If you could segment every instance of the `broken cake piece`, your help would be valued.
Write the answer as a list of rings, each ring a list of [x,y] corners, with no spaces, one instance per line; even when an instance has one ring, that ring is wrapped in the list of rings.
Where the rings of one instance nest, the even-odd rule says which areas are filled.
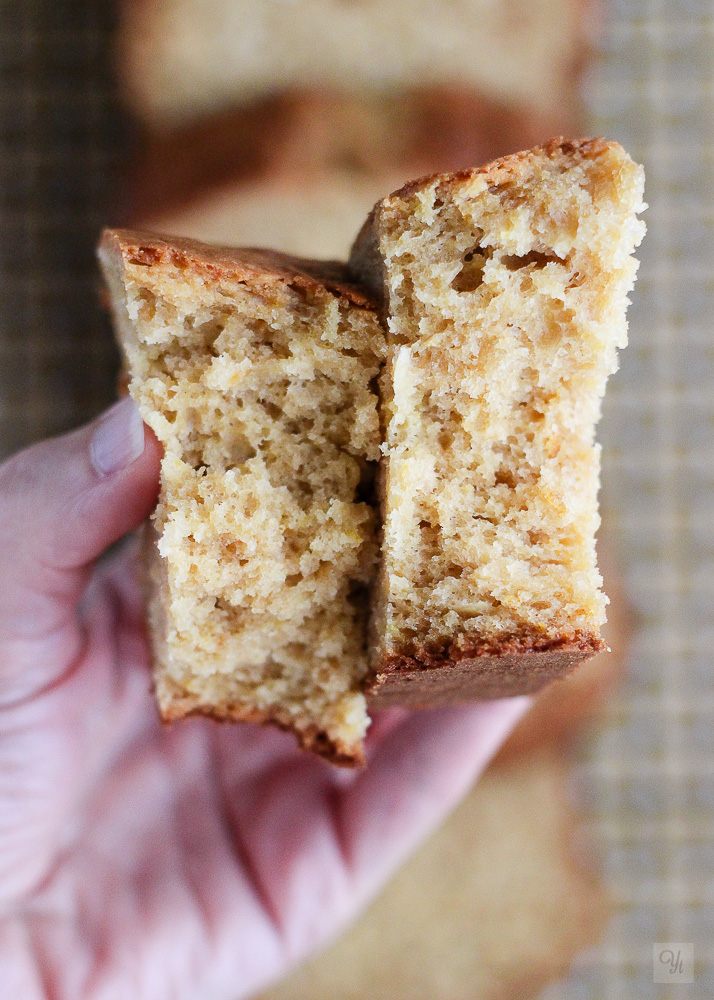
[[[367,590],[377,558],[375,512],[367,500],[380,445],[376,380],[385,350],[385,338],[370,299],[347,281],[341,265],[315,264],[261,251],[226,250],[180,239],[167,240],[136,232],[106,231],[99,247],[132,396],[164,448],[159,502],[146,548],[149,567],[149,621],[155,661],[155,686],[161,714],[168,721],[191,713],[275,723],[296,733],[304,745],[339,763],[359,763],[368,719],[361,687],[367,667],[366,640]]]
[[[626,345],[626,308],[637,265],[631,254],[642,238],[643,173],[618,144],[598,139],[578,142],[558,141],[498,160],[481,169],[435,176],[411,183],[376,205],[352,250],[351,271],[381,303],[390,349],[381,380],[384,436],[381,478],[383,535],[380,573],[372,608],[372,670],[368,686],[372,705],[420,704],[531,693],[605,646],[599,636],[606,604],[596,563],[595,534],[598,524],[599,451],[593,436],[607,377],[617,368],[617,349]]]
[[[605,602],[595,556],[599,452],[593,438],[606,381],[626,340],[625,310],[637,267],[631,253],[642,237],[643,172],[615,142],[554,142],[471,171],[438,175],[412,183],[376,205],[354,247],[350,266],[301,260],[266,251],[234,250],[128,231],[106,231],[100,249],[132,395],[164,448],[159,501],[147,547],[149,613],[159,707],[166,720],[193,713],[274,723],[295,732],[303,745],[338,763],[360,763],[369,705],[422,705],[529,693],[601,649]],[[378,464],[379,505],[373,483]]]

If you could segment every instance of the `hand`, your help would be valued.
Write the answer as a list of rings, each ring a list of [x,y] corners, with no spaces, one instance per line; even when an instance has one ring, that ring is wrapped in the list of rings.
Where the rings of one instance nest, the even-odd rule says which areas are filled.
[[[397,710],[377,716],[368,739],[368,767],[358,774],[339,770],[296,749],[291,736],[246,724],[229,726],[193,719],[162,728],[150,692],[149,662],[131,545],[94,565],[106,549],[145,519],[157,497],[160,448],[130,400],[123,400],[92,425],[27,450],[0,466],[0,997],[5,1000],[235,1000],[262,988],[339,931],[363,906],[395,868],[460,799],[524,708],[525,699],[413,714]]]

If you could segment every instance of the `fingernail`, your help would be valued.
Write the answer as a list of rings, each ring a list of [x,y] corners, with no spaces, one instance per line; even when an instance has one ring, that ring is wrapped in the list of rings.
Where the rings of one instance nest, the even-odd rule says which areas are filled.
[[[107,476],[127,467],[144,452],[144,424],[137,405],[129,396],[114,405],[101,417],[92,437],[90,445],[90,456],[92,464],[100,476]]]

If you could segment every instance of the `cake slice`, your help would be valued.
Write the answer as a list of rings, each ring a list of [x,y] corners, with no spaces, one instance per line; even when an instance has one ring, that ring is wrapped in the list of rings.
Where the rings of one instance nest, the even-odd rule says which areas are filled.
[[[605,603],[595,559],[599,454],[593,438],[605,381],[626,338],[625,308],[637,265],[630,255],[642,235],[642,172],[617,144],[594,140],[546,145],[473,170],[415,181],[377,205],[355,245],[350,267],[295,259],[266,251],[236,250],[124,231],[106,232],[100,248],[132,394],[164,447],[161,494],[147,551],[151,623],[159,707],[167,720],[193,712],[275,723],[296,732],[304,745],[340,763],[359,763],[367,722],[364,691],[373,705],[415,705],[528,693],[604,647],[599,634]],[[381,451],[381,516],[374,509],[372,481]],[[371,597],[371,654],[367,657],[368,599],[378,558],[381,569]]]
[[[226,250],[186,240],[165,240],[138,232],[106,231],[99,247],[132,396],[164,447],[160,497],[146,549],[149,568],[149,620],[155,660],[155,686],[161,713],[168,721],[191,713],[275,723],[296,733],[304,745],[339,763],[359,763],[368,720],[361,686],[366,670],[366,594],[376,560],[375,513],[368,499],[380,444],[376,382],[386,342],[370,299],[346,280],[342,265],[317,264],[259,251]]]
[[[626,345],[626,306],[637,266],[631,255],[645,229],[635,214],[643,208],[643,172],[616,143],[598,140],[557,142],[499,160],[481,169],[431,177],[408,185],[376,206],[355,245],[351,261],[353,273],[380,300],[388,328],[389,355],[381,381],[385,441],[382,475],[382,564],[372,615],[372,669],[369,694],[374,705],[419,704],[526,693],[540,688],[604,646],[599,634],[606,612],[595,555],[599,453],[593,437],[607,376],[617,368],[617,348]]]

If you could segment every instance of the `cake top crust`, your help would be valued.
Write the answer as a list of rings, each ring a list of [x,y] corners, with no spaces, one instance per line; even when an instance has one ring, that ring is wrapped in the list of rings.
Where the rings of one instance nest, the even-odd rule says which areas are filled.
[[[437,184],[455,187],[465,182],[481,180],[483,188],[494,187],[515,182],[527,175],[536,161],[543,159],[560,160],[565,169],[585,159],[593,159],[611,150],[626,155],[619,143],[599,137],[567,140],[558,135],[539,146],[500,157],[480,167],[450,172],[432,173],[410,181],[374,205],[354,243],[353,256],[358,253],[381,212]]]
[[[351,280],[346,265],[336,261],[318,261],[299,258],[275,251],[256,248],[236,248],[207,244],[193,239],[130,229],[105,229],[100,240],[100,253],[121,259],[125,265],[146,266],[165,271],[167,275],[176,270],[205,276],[214,281],[228,280],[253,286],[266,288],[280,284],[308,293],[328,292],[336,297],[346,299],[352,305],[372,311],[376,309],[376,302]]]
[[[529,172],[534,162],[540,159],[562,160],[564,166],[569,166],[586,159],[594,159],[610,150],[624,152],[618,142],[599,137],[574,140],[566,140],[561,136],[557,136],[540,145],[528,150],[521,151],[496,159],[481,167],[463,170],[452,173],[435,173],[409,182],[386,198],[385,203],[408,197],[434,184],[434,182],[456,184],[481,178],[486,186],[496,186],[515,181]],[[371,210],[375,214],[381,202]]]
[[[386,308],[383,270],[381,266],[378,246],[381,219],[393,212],[398,212],[429,189],[437,189],[445,194],[466,189],[470,197],[486,191],[494,191],[523,183],[533,176],[538,164],[548,160],[563,173],[585,161],[611,155],[614,160],[631,162],[629,156],[618,142],[599,137],[570,140],[557,136],[540,145],[498,158],[480,167],[457,171],[432,173],[410,181],[374,205],[361,228],[352,246],[349,263],[350,274],[377,299],[383,316]]]

